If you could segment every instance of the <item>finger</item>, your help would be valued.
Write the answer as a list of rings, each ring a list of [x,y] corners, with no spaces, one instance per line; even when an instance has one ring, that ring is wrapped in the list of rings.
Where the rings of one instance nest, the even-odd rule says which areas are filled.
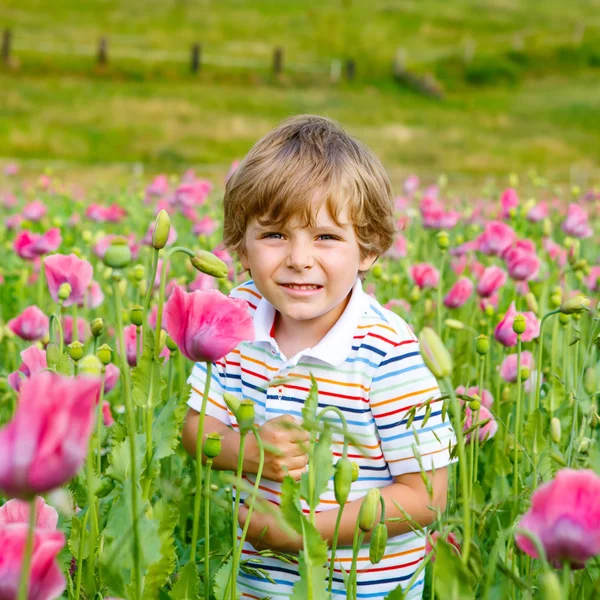
[[[283,467],[289,471],[299,469],[305,468],[308,462],[308,458],[306,454],[296,456],[287,458]]]
[[[285,455],[290,456],[296,457],[298,456],[307,455],[308,451],[308,444],[300,443],[292,443],[286,450]]]
[[[247,519],[248,511],[248,509],[245,504],[240,503],[238,517],[238,521],[239,525],[243,528]]]
[[[306,467],[303,468],[297,469],[296,469],[289,471],[288,474],[293,479],[296,481],[299,481],[303,474],[306,473]]]

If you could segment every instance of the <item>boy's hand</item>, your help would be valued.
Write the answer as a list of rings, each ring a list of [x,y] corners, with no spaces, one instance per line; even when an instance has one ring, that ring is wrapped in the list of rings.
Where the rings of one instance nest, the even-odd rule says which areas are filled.
[[[259,428],[259,434],[265,447],[265,459],[262,477],[275,481],[281,482],[288,473],[295,480],[299,480],[301,476],[306,470],[306,466],[308,462],[308,450],[309,436],[308,432],[301,428],[299,423],[292,415],[283,415],[267,421]],[[250,448],[249,448],[252,459],[252,472],[257,473],[259,456],[258,446],[253,435],[248,435]]]

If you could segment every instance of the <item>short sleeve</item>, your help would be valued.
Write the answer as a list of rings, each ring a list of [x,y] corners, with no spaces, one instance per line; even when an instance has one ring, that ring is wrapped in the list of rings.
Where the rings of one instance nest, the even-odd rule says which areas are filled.
[[[374,417],[381,444],[382,451],[392,476],[421,471],[417,455],[419,456],[425,471],[443,467],[451,462],[450,451],[455,443],[455,437],[447,413],[443,418],[441,394],[435,378],[423,362],[417,339],[409,339],[396,345],[383,359],[376,370],[372,380],[369,397],[371,410]],[[415,416],[409,424],[410,410],[416,408]],[[427,404],[429,400],[430,410],[427,418]]]
[[[231,421],[229,415],[223,396],[226,389],[223,383],[225,365],[220,362],[212,363],[212,370],[211,379],[206,410],[206,414],[217,419],[227,425],[231,425]],[[199,412],[201,411],[204,388],[206,383],[207,363],[198,362],[194,366],[188,382],[191,386],[190,395],[187,404],[193,409]]]

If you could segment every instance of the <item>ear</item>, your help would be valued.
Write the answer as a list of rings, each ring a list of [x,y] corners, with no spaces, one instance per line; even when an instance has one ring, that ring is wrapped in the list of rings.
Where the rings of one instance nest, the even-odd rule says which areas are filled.
[[[374,253],[371,253],[360,259],[359,266],[359,271],[368,271],[378,258],[378,255]]]
[[[245,271],[250,271],[250,267],[248,258],[246,252],[241,248],[237,250],[238,257],[242,266]]]

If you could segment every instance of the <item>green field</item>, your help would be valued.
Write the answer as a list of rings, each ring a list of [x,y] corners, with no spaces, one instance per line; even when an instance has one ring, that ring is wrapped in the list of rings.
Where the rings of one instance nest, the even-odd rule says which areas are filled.
[[[471,179],[535,169],[554,180],[597,181],[600,170],[600,1],[592,0],[570,4],[567,11],[563,2],[497,1],[298,1],[290,2],[192,1],[92,0],[76,5],[68,1],[3,0],[0,23],[13,31],[13,63],[0,69],[0,160],[13,158],[77,170],[118,168],[142,161],[151,170],[179,170],[190,165],[220,170],[244,154],[255,140],[284,117],[301,112],[319,113],[337,119],[378,153],[396,180],[408,172],[441,173]],[[427,97],[393,79],[391,66],[398,47],[403,48],[408,68],[416,74],[433,74],[444,90],[444,100]],[[353,81],[330,81],[331,62],[354,58],[357,78]],[[191,75],[188,66],[190,44],[202,41],[205,62],[199,75]],[[104,67],[95,66],[96,42],[102,34],[109,38],[109,63]],[[274,46],[284,47],[284,74],[277,79],[269,70]]]

